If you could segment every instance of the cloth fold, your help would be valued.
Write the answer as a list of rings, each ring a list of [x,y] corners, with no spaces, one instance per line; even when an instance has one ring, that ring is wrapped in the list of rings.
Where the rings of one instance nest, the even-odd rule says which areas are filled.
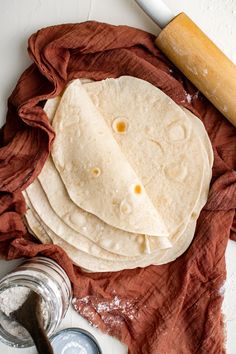
[[[5,125],[0,135],[0,254],[6,259],[42,255],[55,259],[67,272],[72,282],[74,291],[73,307],[92,324],[117,337],[129,346],[129,354],[216,354],[225,352],[223,326],[221,311],[222,297],[221,288],[226,276],[224,255],[229,236],[235,239],[236,168],[236,135],[233,127],[165,57],[154,45],[154,36],[143,31],[126,26],[114,26],[93,21],[83,23],[53,26],[40,30],[30,37],[28,52],[34,63],[22,74],[8,102],[8,111]],[[55,135],[43,110],[44,101],[60,94],[70,80],[83,77],[98,80],[123,75],[131,75],[148,81],[165,92],[178,104],[188,108],[202,120],[209,134],[214,150],[214,162],[212,183],[208,201],[199,218],[194,241],[187,251],[175,261],[165,265],[112,273],[86,273],[74,266],[61,248],[53,245],[42,245],[32,238],[25,228],[23,221],[25,204],[21,193],[39,174],[49,154]]]

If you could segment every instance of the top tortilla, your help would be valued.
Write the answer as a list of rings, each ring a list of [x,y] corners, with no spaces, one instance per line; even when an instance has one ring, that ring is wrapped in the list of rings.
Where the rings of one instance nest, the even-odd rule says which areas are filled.
[[[202,187],[204,171],[204,156],[198,135],[187,116],[179,106],[159,89],[147,82],[130,76],[124,76],[117,79],[107,79],[102,81],[83,84],[97,110],[101,113],[123,153],[141,180],[149,197],[164,221],[170,234],[174,233],[184,222],[187,226],[188,221],[200,195]],[[122,128],[126,130],[120,133],[116,128]]]
[[[109,79],[98,82],[84,84],[89,95],[86,94],[79,80],[75,80],[66,90],[59,105],[53,123],[57,136],[52,152],[52,157],[72,200],[82,208],[94,214],[112,226],[131,232],[141,233],[155,236],[160,235],[169,235],[176,232],[182,223],[187,224],[199,196],[203,180],[204,158],[200,141],[183,111],[167,96],[155,87],[145,81],[131,77],[122,77],[118,79]],[[154,229],[154,223],[150,224],[150,218],[155,219],[154,208],[157,213],[159,222],[167,228],[167,234]],[[144,194],[147,208],[140,210],[140,200],[134,192],[137,185]],[[125,132],[117,132],[118,125],[126,129]],[[147,213],[149,207],[149,218],[143,216],[143,210]],[[133,184],[134,173],[138,178]],[[112,153],[108,153],[112,145]],[[116,155],[121,157],[118,162]],[[80,185],[77,184],[80,176]],[[118,144],[114,144],[115,138]]]

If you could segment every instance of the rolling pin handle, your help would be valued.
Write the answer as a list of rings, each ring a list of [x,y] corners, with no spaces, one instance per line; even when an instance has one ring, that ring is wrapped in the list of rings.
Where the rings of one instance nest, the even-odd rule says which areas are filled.
[[[161,0],[135,0],[138,5],[151,17],[154,22],[158,24],[160,28],[164,28],[174,17],[173,13],[171,11],[165,3]]]
[[[181,13],[172,20],[159,34],[155,42],[157,46],[169,59],[211,102],[236,128],[236,67],[224,54],[200,29],[185,13]]]

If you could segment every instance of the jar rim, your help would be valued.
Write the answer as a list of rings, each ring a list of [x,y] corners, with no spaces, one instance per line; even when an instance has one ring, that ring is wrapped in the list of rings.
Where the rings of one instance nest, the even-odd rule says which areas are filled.
[[[63,334],[74,333],[78,333],[84,335],[88,338],[89,341],[93,342],[98,352],[96,353],[98,354],[102,354],[102,351],[100,346],[95,336],[88,331],[84,329],[77,327],[69,327],[60,330],[54,334],[50,337],[50,342],[53,343],[53,340],[59,337]]]

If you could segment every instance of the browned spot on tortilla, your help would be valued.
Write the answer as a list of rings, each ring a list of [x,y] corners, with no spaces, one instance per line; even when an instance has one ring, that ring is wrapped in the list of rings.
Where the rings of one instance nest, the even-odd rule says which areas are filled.
[[[141,194],[142,193],[142,189],[141,185],[137,185],[139,184],[135,185],[134,190],[135,194]]]

